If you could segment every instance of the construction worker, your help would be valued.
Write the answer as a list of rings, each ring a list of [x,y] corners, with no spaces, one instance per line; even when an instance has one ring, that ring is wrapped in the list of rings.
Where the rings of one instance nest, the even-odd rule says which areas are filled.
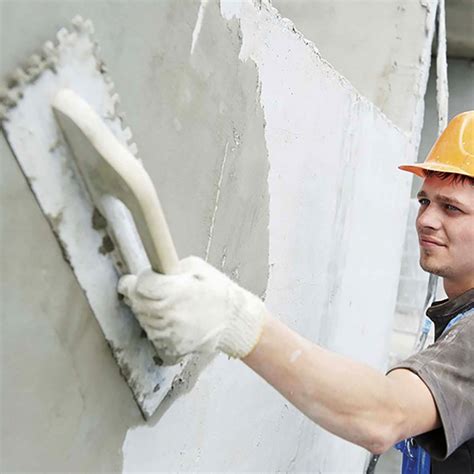
[[[327,350],[307,340],[270,315],[262,301],[200,258],[190,257],[180,261],[179,273],[166,276],[147,271],[139,275],[126,275],[119,281],[119,291],[133,310],[165,363],[174,364],[188,353],[220,351],[240,359],[272,385],[294,405],[323,428],[376,454],[383,453],[399,441],[414,438],[411,446],[419,445],[431,455],[431,473],[470,474],[474,473],[474,110],[455,117],[437,141],[424,163],[399,167],[425,178],[418,196],[420,207],[416,223],[420,250],[420,264],[423,270],[441,276],[448,299],[433,304],[426,314],[435,323],[435,343],[394,367],[385,375],[370,367]]]

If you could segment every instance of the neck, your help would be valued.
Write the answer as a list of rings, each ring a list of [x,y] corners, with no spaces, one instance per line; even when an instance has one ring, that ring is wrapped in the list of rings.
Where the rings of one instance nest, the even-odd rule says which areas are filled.
[[[443,279],[443,284],[445,292],[449,299],[453,299],[467,291],[474,288],[474,279],[455,280],[451,279],[447,279]]]

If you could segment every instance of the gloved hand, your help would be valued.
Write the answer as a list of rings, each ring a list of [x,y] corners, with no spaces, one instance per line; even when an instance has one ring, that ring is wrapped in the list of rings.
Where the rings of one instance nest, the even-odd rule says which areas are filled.
[[[167,365],[174,365],[184,356],[192,352],[211,352],[219,350],[232,357],[241,358],[249,354],[258,342],[267,313],[264,304],[259,298],[233,282],[225,275],[198,257],[189,257],[179,262],[178,273],[171,275],[163,275],[147,270],[137,275],[125,275],[119,280],[118,291],[125,296],[125,301],[132,309],[149,338],[155,346],[159,355]]]

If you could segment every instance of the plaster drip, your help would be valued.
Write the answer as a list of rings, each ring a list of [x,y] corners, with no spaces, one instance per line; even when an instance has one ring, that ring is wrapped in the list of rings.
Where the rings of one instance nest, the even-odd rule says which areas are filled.
[[[193,55],[196,43],[200,33],[204,16],[205,9],[209,1],[210,0],[201,0],[200,6],[198,12],[197,18],[194,29],[192,35],[192,42],[190,51],[190,55]]]
[[[220,10],[222,17],[226,19],[226,20],[230,20],[235,17],[236,18],[240,18],[241,14],[242,3],[234,0],[220,0],[219,5],[220,3]]]
[[[228,153],[228,147],[229,145],[227,141],[225,148],[224,155],[221,165],[219,179],[217,184],[217,188],[215,200],[215,204],[212,217],[209,231],[209,235],[206,249],[205,260],[208,261],[210,249],[214,231],[216,217],[220,198],[221,189],[223,178],[224,171],[227,159]]]

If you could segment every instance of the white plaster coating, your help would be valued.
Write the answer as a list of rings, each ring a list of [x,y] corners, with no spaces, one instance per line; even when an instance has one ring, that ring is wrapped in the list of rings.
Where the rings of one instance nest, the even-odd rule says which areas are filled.
[[[113,85],[106,81],[98,69],[94,43],[90,39],[88,31],[78,28],[76,22],[76,31],[72,33],[62,30],[58,33],[59,44],[56,52],[55,71],[45,69],[32,84],[24,84],[21,98],[16,105],[5,113],[6,119],[3,125],[9,142],[42,208],[58,238],[95,314],[118,363],[144,415],[150,417],[171,387],[173,377],[180,371],[181,367],[167,368],[158,368],[154,360],[155,352],[151,344],[141,337],[141,328],[128,308],[118,300],[116,290],[118,278],[114,256],[99,253],[105,233],[92,229],[93,206],[80,180],[69,149],[65,144],[53,113],[51,104],[58,91],[65,88],[73,89],[94,107],[105,120],[120,142],[125,146],[131,137],[130,131],[122,128],[121,122],[115,114],[116,97],[110,95]],[[136,261],[146,261],[142,257]]]
[[[242,6],[242,1],[238,0],[239,1],[233,0],[220,0],[220,8],[221,14],[225,19],[230,20],[235,17],[236,18],[240,18],[240,14]]]
[[[206,6],[209,2],[209,0],[201,0],[201,3],[199,8],[195,26],[192,35],[192,40],[190,52],[191,56],[194,52],[194,50],[202,27],[202,23]]]
[[[305,40],[265,2],[260,5],[244,2],[228,10],[224,1],[220,6],[224,17],[239,21],[242,34],[241,60],[254,60],[258,68],[262,107],[265,113],[265,134],[270,164],[269,186],[270,194],[270,273],[266,301],[271,312],[310,339],[381,369],[385,368],[388,340],[394,308],[408,203],[410,177],[396,171],[396,166],[404,160],[410,140],[371,104],[363,98],[320,57],[313,45]],[[174,405],[155,427],[141,427],[129,430],[123,447],[125,472],[170,469],[257,471],[361,472],[366,460],[365,451],[323,431],[291,407],[245,367],[219,357],[201,376],[193,391]],[[181,446],[182,456],[177,463],[172,454]],[[266,456],[272,446],[279,446],[278,453]],[[374,222],[379,232],[373,232]]]

